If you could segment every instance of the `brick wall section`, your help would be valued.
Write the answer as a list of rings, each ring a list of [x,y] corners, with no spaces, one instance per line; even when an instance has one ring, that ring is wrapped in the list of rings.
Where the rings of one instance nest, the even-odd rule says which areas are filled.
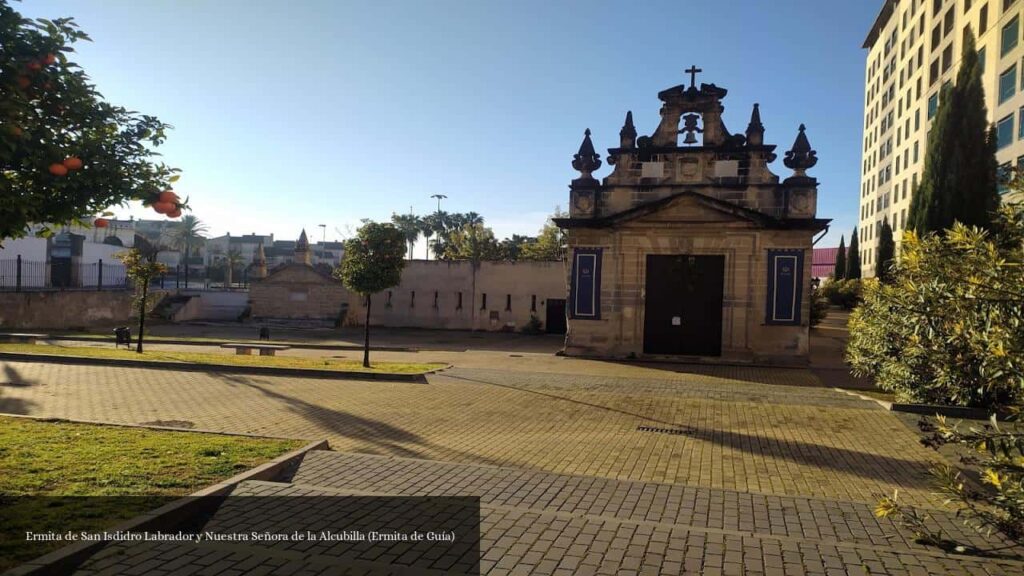
[[[340,281],[321,275],[312,268],[302,264],[289,264],[271,274],[268,278],[253,282],[250,288],[250,298],[253,318],[333,320],[339,317],[344,305],[349,302],[349,294]]]

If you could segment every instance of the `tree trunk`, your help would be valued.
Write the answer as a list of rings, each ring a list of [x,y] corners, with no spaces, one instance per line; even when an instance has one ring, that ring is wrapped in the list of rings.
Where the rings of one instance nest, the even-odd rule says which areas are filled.
[[[233,279],[232,268],[229,264],[225,270],[224,290],[230,290]]]
[[[186,239],[185,252],[185,268],[184,272],[185,286],[186,291],[189,287],[188,285],[189,281],[189,262],[190,248],[190,244]]]
[[[140,354],[143,353],[143,338],[145,319],[146,302],[148,294],[148,289],[149,279],[145,278],[143,283],[139,306],[139,329],[137,337],[137,341],[136,352]]]
[[[363,367],[370,368],[369,358],[370,340],[370,321],[371,299],[371,294],[366,294],[366,314],[364,328],[364,344]]]

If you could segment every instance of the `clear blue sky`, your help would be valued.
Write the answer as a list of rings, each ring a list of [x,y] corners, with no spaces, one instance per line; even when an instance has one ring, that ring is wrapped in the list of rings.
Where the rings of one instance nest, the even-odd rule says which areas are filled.
[[[219,234],[271,233],[290,240],[304,227],[318,240],[324,223],[328,240],[343,235],[363,218],[388,219],[392,212],[429,212],[437,208],[431,194],[447,194],[443,210],[480,212],[499,237],[515,233],[534,234],[554,207],[567,205],[571,158],[588,126],[601,153],[616,144],[625,111],[632,109],[639,133],[651,134],[659,120],[657,91],[686,81],[684,69],[695,63],[705,71],[698,79],[727,88],[725,122],[732,132],[743,132],[753,103],[760,101],[767,141],[788,150],[802,121],[821,161],[810,173],[820,179],[819,216],[834,218],[833,231],[819,246],[834,245],[855,226],[858,202],[864,58],[861,45],[882,0],[679,0],[659,2],[421,0],[417,1],[111,0],[33,0],[14,5],[27,17],[73,16],[95,41],[80,45],[78,60],[110,101],[159,117],[175,126],[163,151],[167,163],[184,170],[176,190],[190,196],[194,213]],[[786,177],[781,153],[772,170]]]

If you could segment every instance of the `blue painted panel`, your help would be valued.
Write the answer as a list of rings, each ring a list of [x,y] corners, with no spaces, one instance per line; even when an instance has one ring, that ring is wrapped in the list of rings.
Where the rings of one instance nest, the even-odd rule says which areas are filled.
[[[804,250],[768,250],[768,287],[766,317],[766,324],[789,325],[799,325],[801,321],[803,281],[803,270]]]
[[[572,266],[569,309],[570,317],[576,319],[600,319],[600,283],[602,248],[579,248],[574,250]]]

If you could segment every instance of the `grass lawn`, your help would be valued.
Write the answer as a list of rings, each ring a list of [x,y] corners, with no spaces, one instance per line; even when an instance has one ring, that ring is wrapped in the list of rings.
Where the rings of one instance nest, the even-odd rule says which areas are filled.
[[[102,348],[89,346],[24,344],[6,344],[0,344],[0,352],[31,354],[45,354],[80,357],[191,363],[217,366],[259,366],[304,369],[385,373],[417,374],[444,367],[442,363],[419,363],[371,362],[371,368],[367,369],[362,366],[361,361],[303,357],[279,356],[257,356],[235,355],[232,350],[225,354],[170,351],[145,351],[142,355],[128,349]]]
[[[301,446],[301,441],[254,438],[34,420],[0,416],[0,572],[65,545],[61,542],[25,542],[24,532],[101,530],[158,507],[174,499],[225,479]]]

